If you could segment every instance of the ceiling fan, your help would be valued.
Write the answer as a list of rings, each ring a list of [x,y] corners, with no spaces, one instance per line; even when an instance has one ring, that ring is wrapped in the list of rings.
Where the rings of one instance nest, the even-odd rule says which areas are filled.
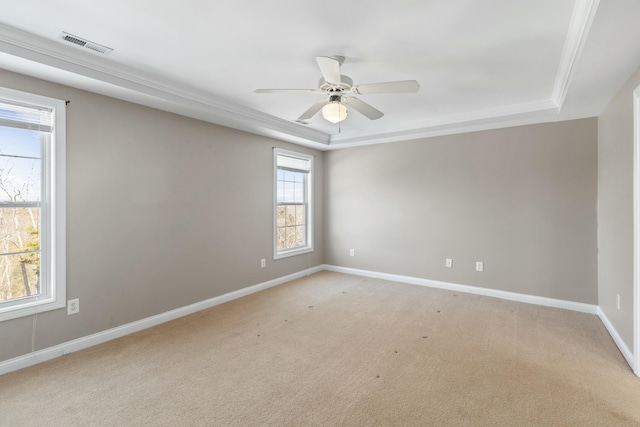
[[[371,120],[375,120],[380,118],[385,114],[368,104],[353,96],[343,96],[347,94],[354,94],[361,95],[387,93],[409,93],[418,92],[420,85],[414,80],[398,81],[353,85],[353,80],[349,77],[340,73],[340,67],[345,58],[341,56],[317,56],[316,60],[322,74],[317,89],[257,89],[254,93],[301,93],[329,95],[328,99],[320,100],[314,104],[297,119],[303,121],[309,119],[321,110],[324,118],[334,124],[346,119],[348,112],[347,105]]]

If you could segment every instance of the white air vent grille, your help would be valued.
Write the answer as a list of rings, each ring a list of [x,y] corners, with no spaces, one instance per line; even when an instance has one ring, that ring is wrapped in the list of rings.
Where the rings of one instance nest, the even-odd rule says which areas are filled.
[[[110,54],[114,50],[110,48],[81,38],[70,34],[63,31],[60,36],[61,39],[69,43],[75,44],[76,46],[88,49],[94,52],[106,55]]]

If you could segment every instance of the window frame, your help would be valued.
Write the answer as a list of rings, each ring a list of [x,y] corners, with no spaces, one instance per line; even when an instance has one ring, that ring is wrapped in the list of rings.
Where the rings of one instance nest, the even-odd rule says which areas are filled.
[[[278,148],[273,148],[273,255],[274,260],[285,258],[312,252],[314,251],[313,225],[313,191],[314,157],[311,155]],[[306,175],[304,190],[304,201],[306,217],[305,219],[306,233],[306,245],[287,249],[279,250],[278,247],[277,235],[278,225],[277,220],[278,198],[278,163],[277,158],[281,155],[310,162],[309,163],[309,169]]]
[[[44,108],[51,109],[53,117],[53,128],[49,135],[47,143],[42,143],[41,159],[42,163],[40,214],[41,221],[40,230],[40,257],[41,269],[39,294],[0,302],[0,322],[65,307],[66,303],[66,102],[61,100],[2,87],[0,87],[0,99]],[[13,207],[15,204],[0,202],[0,206]]]

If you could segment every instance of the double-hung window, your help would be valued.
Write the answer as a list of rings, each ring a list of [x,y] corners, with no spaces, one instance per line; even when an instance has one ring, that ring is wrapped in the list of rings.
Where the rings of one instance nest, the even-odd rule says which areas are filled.
[[[65,305],[65,150],[65,102],[0,87],[0,321],[62,307]]]
[[[312,156],[276,148],[274,152],[274,185],[275,203],[274,226],[274,259],[301,254],[313,251],[312,218],[312,190],[313,160]]]

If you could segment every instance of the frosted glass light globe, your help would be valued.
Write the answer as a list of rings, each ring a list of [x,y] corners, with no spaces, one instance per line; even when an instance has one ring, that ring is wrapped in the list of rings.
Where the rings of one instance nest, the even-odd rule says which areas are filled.
[[[326,105],[322,109],[322,116],[328,121],[332,123],[337,123],[345,120],[348,114],[348,110],[344,105],[337,101],[333,101]]]

